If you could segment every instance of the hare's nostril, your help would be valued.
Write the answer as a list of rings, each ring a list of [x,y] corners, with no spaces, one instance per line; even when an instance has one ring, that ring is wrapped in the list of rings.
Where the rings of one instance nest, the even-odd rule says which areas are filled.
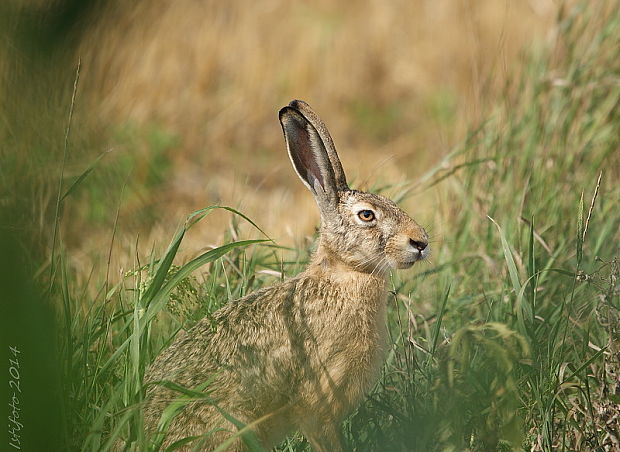
[[[423,251],[427,246],[428,245],[427,242],[412,240],[414,239],[409,239],[409,242],[411,246],[419,250],[419,251]]]

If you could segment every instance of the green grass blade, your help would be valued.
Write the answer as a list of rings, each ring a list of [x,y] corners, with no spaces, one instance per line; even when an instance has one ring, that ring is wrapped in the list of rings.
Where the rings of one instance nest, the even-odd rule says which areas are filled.
[[[433,330],[432,343],[430,357],[434,357],[436,349],[442,323],[443,317],[446,311],[446,306],[449,296],[451,288],[451,285],[448,285],[444,294],[442,301],[441,307],[439,312],[438,317]]]
[[[192,260],[180,268],[175,274],[161,289],[158,293],[153,296],[145,314],[144,322],[148,323],[161,309],[171,291],[177,286],[179,282],[201,266],[211,262],[221,257],[232,249],[240,247],[245,247],[254,244],[266,242],[263,238],[254,240],[247,240],[229,243],[211,250]]]
[[[141,301],[144,306],[148,306],[155,295],[159,291],[162,286],[178,250],[182,240],[187,230],[188,229],[184,228],[177,233],[166,251],[163,259],[159,263],[153,279],[141,299]]]
[[[60,199],[62,201],[71,194],[74,190],[78,188],[79,186],[86,178],[95,168],[103,157],[108,154],[111,150],[109,150],[99,155],[91,165],[89,165],[87,169],[83,171],[69,187],[65,192]]]
[[[229,446],[239,437],[240,437],[249,450],[251,452],[268,452],[261,445],[252,429],[253,426],[261,422],[263,419],[259,419],[249,424],[245,424],[224,411],[220,408],[215,406],[223,417],[237,427],[238,431],[223,443],[216,448],[214,452],[222,452],[228,449]]]
[[[561,384],[562,384],[569,381],[570,380],[576,375],[597,359],[606,351],[608,347],[606,346],[599,350],[590,358],[581,365],[568,376],[564,378]]]
[[[167,297],[174,288],[182,279],[201,266],[219,258],[232,249],[266,241],[263,239],[259,240],[248,240],[229,243],[220,247],[211,250],[196,258],[183,266],[175,275],[163,288],[153,295],[140,323],[140,329],[138,334],[141,335],[144,329],[162,308],[167,299]],[[102,369],[106,370],[115,363],[119,357],[130,344],[131,337],[122,343],[114,352],[110,358],[103,364]]]
[[[577,245],[577,267],[579,268],[583,258],[584,222],[584,196],[582,191],[580,198],[578,210],[577,223],[577,235],[576,239]]]
[[[251,219],[235,209],[225,206],[214,205],[196,211],[189,215],[180,231],[175,235],[158,266],[154,277],[151,283],[142,298],[143,305],[147,306],[151,303],[153,298],[162,286],[186,232],[194,225],[214,210],[219,209],[231,212],[241,217],[247,221],[258,230],[266,236],[268,240],[273,242],[262,229],[255,224]]]
[[[530,289],[530,302],[533,306],[535,302],[536,286],[536,278],[532,279],[531,278],[536,275],[535,243],[534,217],[530,222],[528,242],[528,264],[527,268],[528,276],[528,281],[530,281],[529,286],[527,282],[525,283]]]
[[[495,224],[499,232],[503,252],[506,262],[514,292],[518,294],[521,288],[521,285],[516,265],[513,257],[512,252],[501,227],[499,225],[494,219],[489,216],[486,217]]]

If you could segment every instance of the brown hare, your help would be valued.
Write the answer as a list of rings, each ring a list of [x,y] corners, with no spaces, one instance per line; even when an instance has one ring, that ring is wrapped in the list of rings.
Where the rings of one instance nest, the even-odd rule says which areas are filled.
[[[241,299],[227,303],[211,317],[203,319],[187,332],[181,333],[147,370],[146,381],[170,381],[188,388],[195,388],[207,383],[208,398],[190,401],[169,425],[164,442],[166,447],[186,437],[199,437],[184,446],[188,450],[199,445],[200,450],[212,450],[237,432],[234,419],[249,425],[254,436],[264,448],[272,448],[294,430],[301,430],[316,451],[341,451],[340,423],[358,404],[377,381],[386,353],[386,278],[389,270],[408,268],[429,254],[426,231],[389,199],[349,188],[333,142],[325,125],[304,101],[294,100],[278,112],[290,159],[297,174],[314,196],[321,214],[321,226],[318,247],[304,273],[279,284],[259,290]],[[147,431],[155,433],[164,408],[181,394],[161,385],[152,385],[147,392],[145,419]],[[246,450],[246,444],[239,437],[231,443],[231,450]]]

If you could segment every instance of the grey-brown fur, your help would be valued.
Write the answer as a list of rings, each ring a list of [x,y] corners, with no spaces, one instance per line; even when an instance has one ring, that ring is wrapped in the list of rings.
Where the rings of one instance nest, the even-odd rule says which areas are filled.
[[[386,276],[390,269],[407,268],[428,255],[427,236],[424,230],[390,200],[377,195],[350,190],[329,133],[316,114],[302,101],[293,101],[279,112],[288,150],[295,169],[317,200],[322,221],[319,245],[307,269],[298,276],[229,303],[214,314],[214,318],[205,318],[186,333],[182,333],[156,360],[147,372],[146,381],[168,380],[192,389],[210,379],[209,400],[193,401],[172,421],[164,445],[169,445],[187,436],[202,435],[218,427],[228,430],[203,437],[202,450],[212,450],[237,430],[210,402],[242,422],[252,424],[252,430],[266,448],[273,447],[292,431],[301,430],[316,451],[340,451],[342,447],[339,431],[340,422],[361,400],[376,381],[386,353]],[[164,408],[180,394],[155,384],[148,389],[145,416],[147,431],[154,433]],[[375,221],[363,222],[360,211],[374,212]],[[237,438],[230,450],[245,450],[245,444]]]

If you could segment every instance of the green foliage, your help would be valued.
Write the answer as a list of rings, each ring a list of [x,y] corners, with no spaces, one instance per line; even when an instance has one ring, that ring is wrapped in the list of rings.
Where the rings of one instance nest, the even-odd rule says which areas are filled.
[[[559,34],[554,49],[532,56],[525,72],[506,88],[505,102],[450,156],[424,179],[426,187],[440,187],[450,199],[443,243],[433,243],[433,262],[416,273],[394,273],[389,318],[392,345],[380,383],[343,426],[350,450],[363,451],[607,450],[618,440],[617,425],[606,421],[617,415],[620,338],[619,237],[620,117],[620,61],[617,57],[617,44],[620,40],[620,5],[613,3],[566,8],[558,19]],[[138,264],[113,288],[105,282],[95,292],[77,286],[61,259],[53,287],[61,322],[61,350],[68,438],[71,450],[111,450],[121,439],[131,450],[145,450],[155,445],[145,436],[140,409],[145,390],[143,380],[145,369],[178,332],[227,302],[274,280],[264,272],[280,277],[298,271],[309,250],[297,250],[297,260],[282,262],[275,246],[264,243],[245,254],[245,248],[263,240],[237,240],[235,222],[228,242],[181,265],[174,263],[186,231],[211,211],[212,207],[193,213],[161,256],[152,255],[147,265]],[[370,125],[367,132],[379,141],[399,114],[358,104],[354,109],[360,123]],[[147,188],[159,185],[166,169],[165,149],[171,145],[169,139],[155,136],[153,165],[141,178]],[[181,397],[162,417],[162,429],[191,397],[208,397],[208,384],[200,388],[178,388]],[[282,450],[308,450],[308,445],[297,436],[280,445]],[[91,171],[86,169],[64,193],[75,193]],[[238,424],[239,432],[254,450],[259,450],[246,426]],[[252,221],[229,208],[236,217]]]
[[[179,144],[177,137],[154,125],[141,127],[126,125],[115,133],[109,149],[99,156],[87,170],[89,178],[82,182],[84,173],[72,180],[73,186],[79,183],[78,198],[82,201],[77,204],[87,219],[95,225],[104,222],[109,216],[109,212],[116,210],[120,191],[124,191],[123,207],[134,211],[133,218],[148,224],[157,216],[151,204],[144,205],[141,200],[150,194],[162,189],[171,168],[171,152]],[[110,187],[116,187],[117,193],[111,193]],[[97,171],[88,171],[96,165]]]
[[[212,206],[191,214],[160,259],[152,258],[148,264],[128,273],[125,279],[111,289],[102,291],[85,313],[83,300],[75,297],[68,289],[64,291],[64,333],[62,337],[62,353],[66,358],[66,404],[71,421],[70,432],[84,431],[83,436],[72,436],[76,442],[71,445],[73,450],[108,450],[116,445],[120,437],[142,450],[148,449],[150,439],[145,437],[140,407],[144,396],[143,378],[146,367],[180,328],[187,328],[196,319],[177,315],[179,298],[192,294],[189,303],[195,300],[197,285],[192,274],[198,268],[216,261],[228,253],[267,240],[248,240],[234,241],[208,251],[182,265],[172,265],[186,231],[214,209],[225,209],[253,223],[238,211],[227,207]],[[208,287],[204,289],[208,294],[207,299],[217,297],[218,305],[209,307],[210,313],[228,298],[223,293],[211,294]],[[64,288],[72,283],[64,271],[60,281]],[[168,417],[182,407],[177,407],[163,414]],[[232,277],[231,282],[237,286],[241,277]],[[153,328],[160,333],[153,337]],[[200,305],[195,311],[206,309]]]
[[[394,350],[380,386],[348,423],[350,444],[354,450],[545,450],[603,450],[619,438],[605,421],[612,411],[603,392],[616,387],[617,363],[617,329],[609,326],[619,323],[617,276],[620,190],[615,182],[620,174],[619,136],[620,122],[617,106],[620,101],[620,85],[609,81],[620,76],[620,64],[611,47],[620,40],[620,7],[616,4],[567,10],[558,22],[562,32],[552,53],[535,56],[524,75],[506,90],[506,102],[430,175],[428,184],[446,187],[453,212],[445,232],[450,241],[438,245],[437,266],[410,282],[397,275],[394,283],[397,305],[393,306]],[[444,287],[451,285],[449,300],[435,286]],[[443,338],[436,347],[438,330]]]

